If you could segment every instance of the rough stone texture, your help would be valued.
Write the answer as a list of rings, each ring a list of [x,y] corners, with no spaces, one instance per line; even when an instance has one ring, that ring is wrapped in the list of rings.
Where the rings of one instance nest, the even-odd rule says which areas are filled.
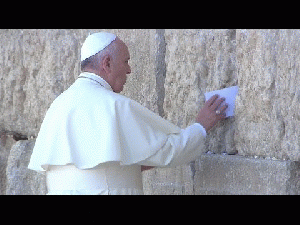
[[[0,41],[5,44],[0,45],[0,106],[0,131],[13,131],[28,136],[37,136],[41,124],[46,112],[53,100],[73,83],[80,73],[80,49],[82,44],[89,33],[97,32],[102,30],[0,30]],[[132,75],[129,76],[128,83],[123,93],[140,102],[145,106],[158,113],[155,75],[155,49],[150,46],[154,46],[156,30],[106,30],[114,33],[127,43],[131,54]]]
[[[158,113],[158,97],[156,85],[156,78],[155,74],[159,66],[156,66],[156,57],[158,49],[152,46],[156,46],[157,39],[156,30],[109,30],[100,29],[96,30],[0,30],[0,37],[1,42],[0,51],[0,134],[13,134],[17,133],[24,136],[25,138],[36,137],[47,110],[54,99],[71,85],[80,73],[80,50],[81,46],[88,34],[101,31],[107,31],[112,32],[119,36],[128,46],[131,56],[130,64],[132,68],[132,73],[128,78],[127,84],[124,89],[123,93],[129,97],[136,100],[148,108]],[[5,193],[5,168],[10,146],[5,147],[1,144],[1,161],[0,176],[2,187],[0,193]],[[159,101],[162,109],[162,100]]]
[[[238,68],[240,92],[237,101],[237,121],[236,125],[237,133],[235,140],[239,154],[246,155],[256,155],[274,157],[281,159],[288,159],[299,161],[300,157],[300,89],[299,90],[300,80],[300,30],[237,30],[237,66]]]
[[[251,156],[255,155],[267,158],[259,164],[259,168],[264,169],[263,162],[265,162],[271,176],[278,167],[282,171],[295,171],[291,166],[283,167],[279,164],[268,166],[272,157],[284,160],[300,161],[300,99],[299,78],[300,46],[300,30],[116,30],[108,30],[118,35],[128,45],[131,55],[132,74],[128,78],[123,94],[139,102],[151,110],[182,128],[192,124],[199,110],[204,105],[204,92],[237,85],[241,88],[236,103],[236,116],[221,123],[208,135],[206,143],[207,150],[218,154],[223,153]],[[0,103],[0,132],[1,136],[0,153],[0,171],[1,193],[5,193],[4,184],[7,179],[4,173],[5,169],[10,148],[16,141],[37,136],[41,124],[48,108],[55,98],[72,84],[80,73],[80,47],[89,33],[101,31],[97,30],[0,30]],[[200,187],[202,178],[209,179],[201,174],[200,161],[206,169],[212,159],[202,158],[190,164],[171,169],[155,169],[144,172],[145,194],[205,194]],[[275,193],[274,189],[268,192],[262,186],[250,193]],[[249,173],[249,180],[261,179],[259,173]],[[248,159],[237,157],[234,166],[241,160],[252,165]],[[280,180],[283,186],[287,184],[288,175],[280,176],[286,177]],[[220,175],[216,184],[226,182]],[[221,166],[214,171],[222,175]],[[237,176],[245,177],[245,174],[233,172]],[[10,183],[9,193],[14,193],[13,187]],[[215,158],[220,160],[219,166],[224,164],[222,158]],[[10,180],[18,181],[10,173]],[[16,146],[26,142],[18,141]],[[228,193],[225,189],[218,193]],[[279,189],[277,193],[285,193]]]
[[[148,170],[143,172],[143,178],[144,194],[147,195],[194,195],[194,189],[193,170],[191,170],[190,166],[179,166],[175,168],[160,168]]]
[[[166,64],[166,69],[164,109],[164,117],[180,127],[184,128],[194,123],[199,110],[204,104],[205,98],[203,93],[236,85],[237,85],[236,62],[235,30],[165,30],[166,54],[165,58]],[[193,186],[194,162],[189,165],[185,165],[172,169],[157,169],[153,172],[146,173],[145,178],[150,179],[152,184],[149,187],[145,181],[145,194],[193,194]],[[236,149],[234,139],[235,125],[235,119],[233,118],[221,123],[209,134],[206,144],[208,151],[219,153],[224,152],[231,154],[236,153]]]
[[[251,195],[255,194],[270,195],[291,195],[300,194],[300,162],[261,159],[247,158],[239,156],[234,156],[211,154],[204,154],[196,163],[195,184],[195,194],[216,194]]]
[[[19,141],[12,147],[8,160],[8,164],[6,172],[7,176],[6,193],[8,195],[45,195],[47,192],[45,175],[28,169],[27,167],[29,163],[31,155],[35,142],[34,140],[25,140]]]
[[[158,113],[158,97],[156,85],[156,78],[155,74],[158,66],[156,66],[156,56],[159,50],[156,46],[158,41],[157,38],[156,30],[150,30],[141,29],[137,30],[108,30],[119,36],[128,46],[131,57],[129,62],[132,70],[132,72],[128,77],[126,84],[122,93],[128,97],[135,100],[154,112]]]
[[[166,30],[166,38],[167,46],[166,57],[167,71],[165,85],[165,90],[166,96],[164,104],[165,116],[169,120],[183,128],[194,123],[199,110],[204,104],[205,98],[203,93],[236,85],[237,85],[236,62],[235,30]],[[235,144],[233,140],[235,127],[233,118],[221,124],[211,133],[207,139],[207,151],[212,151],[217,153],[226,152],[230,153],[235,151]]]
[[[6,174],[7,162],[8,158],[11,148],[16,142],[11,134],[4,133],[0,133],[0,195],[1,195],[5,194],[6,186]]]
[[[7,131],[12,131],[29,135],[37,135],[40,125],[47,109],[54,99],[75,80],[76,72],[79,68],[77,57],[79,49],[74,40],[76,38],[73,31],[69,30],[1,30],[0,37],[2,44],[0,48],[0,104],[5,107],[1,107],[0,112],[1,116],[0,121],[0,129]]]

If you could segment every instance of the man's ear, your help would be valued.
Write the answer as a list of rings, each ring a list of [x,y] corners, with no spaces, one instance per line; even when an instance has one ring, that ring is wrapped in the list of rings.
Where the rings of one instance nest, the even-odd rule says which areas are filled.
[[[105,55],[102,61],[102,66],[106,73],[110,73],[111,71],[111,67],[112,59],[110,55],[106,55],[106,57]]]

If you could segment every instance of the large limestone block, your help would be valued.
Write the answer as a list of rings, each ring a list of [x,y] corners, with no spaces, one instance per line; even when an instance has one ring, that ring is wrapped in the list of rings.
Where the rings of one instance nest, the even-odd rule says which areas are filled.
[[[88,34],[101,31],[108,31],[116,34],[127,43],[131,54],[131,61],[132,73],[128,78],[128,83],[122,93],[138,101],[153,111],[158,112],[157,103],[155,68],[156,50],[155,46],[156,30],[107,30],[99,29],[97,30],[0,30],[0,37],[1,43],[0,48],[0,82],[0,131],[12,131],[29,136],[38,136],[37,135],[46,112],[53,100],[73,83],[80,73],[80,52],[81,46]]]
[[[6,173],[7,177],[6,192],[7,195],[45,195],[47,192],[45,175],[28,169],[27,167],[29,163],[32,152],[35,142],[35,140],[24,140],[22,141],[18,141],[12,148],[8,159]]]
[[[165,91],[166,95],[164,105],[165,117],[182,128],[184,128],[194,123],[200,108],[203,107],[205,100],[204,93],[210,91],[232,86],[237,84],[236,57],[236,47],[235,42],[236,34],[235,30],[166,30],[166,41],[167,45],[166,54],[166,61],[167,69],[165,85]],[[228,119],[215,128],[210,134],[207,139],[207,150],[218,153],[224,152],[231,153],[235,152],[234,134],[235,128],[234,118]]]
[[[131,58],[129,62],[131,67],[132,73],[128,75],[128,78],[122,93],[128,97],[135,100],[141,104],[154,112],[158,113],[158,107],[157,103],[158,99],[158,96],[156,88],[156,58],[158,54],[160,54],[158,46],[160,40],[157,40],[157,31],[153,29],[137,29],[133,30],[109,30],[117,35],[127,44],[130,54]]]
[[[6,192],[6,174],[7,162],[10,152],[11,147],[17,142],[13,139],[13,135],[12,135],[5,133],[0,133],[0,195],[4,195]]]
[[[0,50],[0,103],[2,107],[0,107],[0,132],[5,133],[11,133],[16,132],[28,136],[37,136],[46,112],[54,99],[71,85],[80,73],[80,50],[81,46],[88,34],[101,31],[106,31],[114,33],[122,39],[128,46],[131,56],[130,64],[132,72],[128,77],[124,90],[121,94],[123,94],[137,101],[154,112],[158,113],[162,110],[163,96],[161,93],[162,89],[157,87],[157,80],[162,87],[165,70],[161,70],[164,59],[164,41],[163,30],[147,30],[95,29],[93,30],[0,30],[0,37],[1,41]],[[4,171],[1,175],[2,193],[5,193],[5,183],[6,179],[5,174],[6,163],[10,147],[1,147],[1,154],[2,163],[0,170]],[[13,187],[17,185],[17,178],[14,178],[14,182],[9,184],[7,193],[21,193],[20,187]],[[22,168],[26,171],[26,167]]]
[[[236,85],[237,85],[236,65],[235,30],[166,30],[164,35],[165,37],[165,55],[166,77],[164,83],[164,93],[163,116],[170,121],[182,128],[184,128],[194,123],[199,110],[204,104],[205,98],[203,93]],[[194,194],[194,161],[189,165],[184,165],[173,168],[158,168],[150,171],[144,172],[144,188],[145,194]],[[235,153],[234,133],[235,129],[235,119],[228,119],[213,130],[207,138],[206,149],[217,153],[225,152],[230,153]]]
[[[195,164],[195,174],[194,178],[195,186],[195,194],[206,195],[216,194],[219,195],[275,195],[300,195],[300,163],[287,160],[275,160],[249,157],[233,156],[214,154],[203,154]]]
[[[143,172],[143,185],[145,195],[194,195],[194,182],[193,177],[194,173],[190,165],[185,165],[183,166],[179,166],[175,168],[159,168],[148,170]]]
[[[237,30],[237,65],[239,73],[238,77],[239,81],[240,91],[237,101],[237,111],[236,122],[237,135],[235,140],[239,154],[246,155],[257,155],[273,157],[280,159],[300,160],[300,91],[299,87],[300,83],[300,30]]]
[[[79,70],[79,66],[76,60],[78,55],[78,47],[75,32],[70,30],[1,30],[0,35],[1,42],[0,51],[0,103],[3,107],[0,108],[0,128],[9,131],[13,131],[36,136],[45,113],[51,102],[73,82]]]

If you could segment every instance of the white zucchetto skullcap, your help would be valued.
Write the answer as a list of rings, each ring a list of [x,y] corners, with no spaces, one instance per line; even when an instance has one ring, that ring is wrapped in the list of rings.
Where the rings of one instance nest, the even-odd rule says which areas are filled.
[[[81,61],[82,61],[96,54],[105,48],[109,45],[116,39],[116,35],[110,33],[102,32],[98,32],[100,33],[95,33],[88,36],[82,46],[81,51]]]

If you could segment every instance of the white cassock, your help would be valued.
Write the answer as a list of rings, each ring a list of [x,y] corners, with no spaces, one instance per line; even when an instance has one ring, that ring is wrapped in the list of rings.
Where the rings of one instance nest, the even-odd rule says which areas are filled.
[[[119,94],[113,92],[109,84],[102,78],[94,74],[85,72],[81,74],[72,86],[58,97],[54,101],[46,114],[36,141],[28,168],[37,171],[46,171],[48,194],[143,194],[141,165],[163,167],[170,167],[188,163],[196,159],[205,149],[204,143],[206,135],[206,131],[200,124],[196,123],[185,129],[181,129],[142,106],[137,102]]]

